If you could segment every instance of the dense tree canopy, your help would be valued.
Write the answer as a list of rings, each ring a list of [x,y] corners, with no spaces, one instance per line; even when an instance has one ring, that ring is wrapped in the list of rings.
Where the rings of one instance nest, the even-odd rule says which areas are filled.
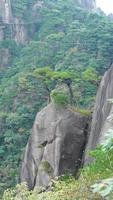
[[[74,0],[69,0],[65,1],[61,0],[56,1],[52,0],[45,0],[43,6],[38,7],[35,15],[33,15],[32,7],[35,0],[33,1],[22,0],[21,2],[16,0],[11,0],[14,16],[19,17],[26,25],[29,34],[29,41],[26,45],[16,44],[10,37],[10,28],[7,24],[6,35],[4,41],[0,42],[0,122],[0,179],[2,180],[0,184],[0,193],[6,188],[14,185],[18,179],[19,169],[23,151],[27,142],[33,123],[36,114],[41,108],[47,104],[50,93],[58,85],[64,84],[68,89],[70,96],[70,101],[74,106],[91,109],[94,102],[95,96],[100,78],[113,61],[113,22],[109,20],[106,16],[95,13],[90,13],[77,5]],[[2,58],[8,48],[10,55],[10,60],[6,67],[3,67],[4,65]],[[58,97],[59,93],[56,94],[54,90],[53,94]],[[62,96],[63,102],[64,100],[64,96]]]

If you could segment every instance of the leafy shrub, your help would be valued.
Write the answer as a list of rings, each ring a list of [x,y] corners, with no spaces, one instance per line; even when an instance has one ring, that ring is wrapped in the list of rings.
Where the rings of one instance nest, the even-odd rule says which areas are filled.
[[[101,147],[100,148],[101,154],[102,152],[105,157],[103,159],[104,162],[103,163],[104,169],[106,166],[106,170],[108,170],[108,171],[111,176],[113,176],[112,172],[111,174],[110,174],[110,170],[111,172],[113,168],[113,155],[112,157],[113,153],[113,130],[111,129],[110,128],[106,134],[105,139]],[[107,200],[112,200],[113,198],[113,178],[106,178],[108,179],[101,180],[93,185],[91,187],[93,192],[96,193],[100,194],[103,197]],[[101,166],[102,168],[102,162],[100,162]],[[107,163],[108,161],[109,166],[105,164],[107,164]],[[98,156],[100,155],[94,154]],[[98,154],[98,151],[97,152]],[[102,160],[102,157],[101,158]]]
[[[5,191],[3,196],[3,200],[28,200],[28,199],[30,195],[30,191],[28,189],[26,184],[24,183],[20,185],[19,184],[14,188],[16,189],[11,190],[9,189]]]
[[[61,106],[66,106],[67,105],[69,101],[68,97],[65,92],[56,90],[54,90],[51,92],[51,96],[52,100],[56,105]]]
[[[42,161],[40,167],[41,170],[44,171],[49,174],[53,173],[53,169],[49,162],[47,161]]]
[[[104,141],[102,145],[102,149],[105,151],[107,151],[108,149],[108,151],[113,149],[113,130],[112,129],[108,129],[107,133],[106,133]]]
[[[61,71],[66,71],[62,76],[58,75],[54,77],[56,79],[60,77],[60,81],[67,82],[69,86],[71,75],[67,71],[72,71],[75,76],[72,85],[73,89],[76,85],[75,93],[79,91],[79,95],[75,95],[77,102],[77,106],[81,105],[83,107],[91,106],[97,89],[94,83],[98,83],[98,76],[102,75],[99,72],[103,73],[110,60],[113,60],[113,36],[113,22],[108,19],[107,17],[99,15],[96,13],[89,13],[77,7],[75,0],[58,0],[60,1],[50,0],[40,1],[36,7],[36,12],[33,12],[33,6],[36,1],[37,5],[37,0],[11,0],[12,12],[13,16],[19,18],[19,22],[24,26],[28,34],[30,42],[24,46],[22,45],[18,45],[11,39],[13,34],[12,29],[8,24],[4,30],[6,39],[2,42],[0,42],[0,95],[0,109],[2,113],[7,113],[6,117],[2,115],[0,123],[0,193],[2,188],[5,189],[15,184],[13,176],[10,176],[10,169],[17,169],[21,160],[21,154],[27,142],[34,119],[37,111],[46,105],[48,94],[47,89],[51,90],[54,88],[54,84],[51,85],[50,77],[44,81],[35,78],[29,75],[26,80],[26,74],[32,74],[37,65],[42,68],[45,66],[49,66],[53,69]],[[8,49],[11,59],[8,65],[10,67],[3,67],[5,63],[1,60],[4,58],[4,48]],[[60,97],[60,103],[66,105],[68,97],[62,94],[62,98]],[[93,69],[86,71],[87,66],[91,66]],[[43,6],[39,6],[40,2],[44,2]],[[55,97],[59,104],[59,97]],[[83,77],[83,71],[87,76]],[[46,89],[44,86],[50,86]]]
[[[91,111],[87,109],[84,109],[76,107],[72,107],[71,110],[74,110],[72,111],[80,113],[84,116],[90,117],[91,115]]]

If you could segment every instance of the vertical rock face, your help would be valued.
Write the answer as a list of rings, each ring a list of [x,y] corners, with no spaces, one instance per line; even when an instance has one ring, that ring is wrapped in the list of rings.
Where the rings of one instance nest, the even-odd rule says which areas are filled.
[[[13,39],[18,43],[22,44],[26,44],[28,41],[27,29],[26,29],[23,21],[19,19],[15,18],[14,20],[13,29]]]
[[[6,39],[5,38],[4,28],[7,26],[11,31],[11,33],[10,38],[15,40],[18,43],[22,44],[26,44],[27,39],[28,41],[27,31],[22,20],[17,19],[13,17],[12,9],[11,5],[11,1],[9,0],[1,0],[0,3],[0,19],[2,26],[0,28],[0,40]]]
[[[11,4],[10,0],[1,0],[0,3],[0,12],[3,23],[11,23],[12,21],[12,15]]]
[[[28,186],[32,189],[36,186],[47,186],[51,178],[62,174],[66,172],[75,172],[80,162],[82,155],[86,139],[86,135],[87,117],[81,116],[81,114],[73,112],[69,109],[63,108],[57,109],[54,105],[50,104],[40,112],[37,114],[33,128],[31,136],[27,145],[24,157],[22,164],[21,175],[21,182],[27,182]]]
[[[96,4],[95,0],[82,0],[82,2],[87,9],[91,10],[96,9]]]
[[[79,4],[86,8],[86,9],[91,10],[95,10],[96,8],[96,4],[95,0],[78,0]]]
[[[107,71],[102,79],[101,84],[100,82],[100,87],[99,87],[96,99],[96,101],[93,116],[92,120],[91,131],[89,135],[89,138],[86,150],[86,152],[95,148],[97,145],[97,144],[101,143],[105,140],[105,136],[107,132],[109,132],[110,129],[113,129],[113,123],[110,119],[111,114],[113,118],[113,104],[108,101],[109,99],[113,99],[113,66],[111,66],[111,68]],[[90,158],[88,157],[87,153],[86,153],[85,158],[85,163],[86,163],[90,162]]]
[[[24,23],[24,21],[21,16],[21,18],[15,18],[13,15],[12,9],[11,0],[0,0],[0,20],[2,24],[3,22],[3,26],[0,26],[0,39],[1,39],[5,38],[4,31],[4,26],[8,25],[8,28],[10,25],[10,28],[12,31],[11,39],[14,39],[17,43],[26,44],[26,43],[29,39],[27,31],[28,33],[28,31]],[[76,4],[78,3],[80,6],[85,8],[89,10],[92,10],[96,8],[95,1],[96,0],[75,0]],[[33,16],[37,15],[37,9],[39,9],[43,7],[44,3],[44,1],[37,0],[32,6],[30,9],[32,10],[32,14]]]

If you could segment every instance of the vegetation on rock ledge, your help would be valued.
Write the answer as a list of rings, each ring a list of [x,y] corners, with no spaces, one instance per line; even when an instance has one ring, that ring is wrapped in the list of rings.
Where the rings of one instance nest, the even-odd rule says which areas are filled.
[[[20,0],[11,0],[14,17],[19,17],[19,21],[22,21],[28,33],[29,39],[28,44],[24,45],[16,44],[12,38],[12,25],[7,25],[5,28],[5,36],[4,41],[0,42],[0,181],[0,193],[3,193],[4,190],[13,186],[18,182],[19,167],[22,159],[22,155],[30,133],[37,112],[48,103],[48,97],[47,84],[50,91],[54,89],[58,78],[60,83],[66,84],[64,77],[70,71],[75,76],[73,81],[68,77],[69,82],[68,89],[72,87],[73,94],[70,96],[73,101],[73,103],[76,107],[92,109],[98,84],[102,75],[111,64],[113,60],[113,22],[109,20],[106,16],[95,13],[90,13],[82,8],[78,7],[75,0],[60,0],[56,1],[52,0],[45,0],[43,5],[33,7],[36,2],[35,0]],[[47,83],[47,81],[35,76],[40,67],[44,70],[47,65],[54,73],[54,81],[51,77]],[[9,58],[9,62],[5,66],[6,58]],[[32,9],[35,8],[36,12]]]

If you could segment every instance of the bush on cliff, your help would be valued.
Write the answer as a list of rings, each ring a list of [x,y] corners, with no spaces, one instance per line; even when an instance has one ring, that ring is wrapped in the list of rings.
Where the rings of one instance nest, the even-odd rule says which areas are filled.
[[[56,89],[57,90],[53,90],[51,93],[51,98],[54,104],[60,106],[65,106],[69,103],[69,99],[67,94],[65,92],[61,91],[60,91]]]

